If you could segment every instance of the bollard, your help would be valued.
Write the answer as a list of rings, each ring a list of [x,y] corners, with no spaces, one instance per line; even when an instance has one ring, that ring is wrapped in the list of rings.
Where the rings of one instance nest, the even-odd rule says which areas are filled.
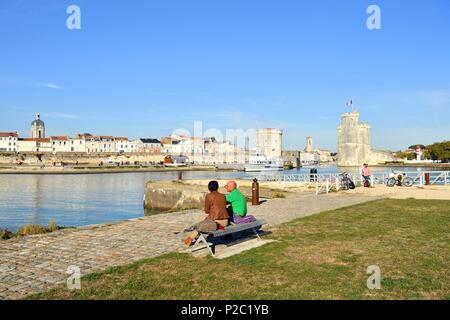
[[[426,186],[430,185],[430,173],[425,173],[425,185],[428,185]]]
[[[260,204],[259,199],[259,184],[257,179],[256,178],[253,180],[252,189],[252,205],[258,205]]]
[[[182,180],[183,179],[182,176],[182,171],[178,171],[178,180]]]

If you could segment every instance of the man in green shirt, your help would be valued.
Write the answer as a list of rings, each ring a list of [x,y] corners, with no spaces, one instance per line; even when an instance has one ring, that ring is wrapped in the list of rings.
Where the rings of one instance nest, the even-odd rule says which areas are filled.
[[[230,217],[230,221],[234,221],[234,215],[241,217],[245,217],[247,213],[247,200],[243,194],[237,189],[237,185],[235,181],[228,181],[226,187],[227,192],[226,199],[227,203],[231,205],[228,209]]]

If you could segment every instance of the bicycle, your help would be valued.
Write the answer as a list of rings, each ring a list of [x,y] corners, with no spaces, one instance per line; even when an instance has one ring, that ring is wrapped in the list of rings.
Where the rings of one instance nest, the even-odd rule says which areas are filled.
[[[344,190],[355,189],[355,187],[356,187],[354,183],[350,178],[348,173],[347,172],[343,172],[345,173],[340,174],[341,179],[341,188]]]
[[[386,183],[388,187],[401,186],[412,187],[414,184],[414,180],[406,175],[406,173],[399,173],[392,170],[392,172]]]

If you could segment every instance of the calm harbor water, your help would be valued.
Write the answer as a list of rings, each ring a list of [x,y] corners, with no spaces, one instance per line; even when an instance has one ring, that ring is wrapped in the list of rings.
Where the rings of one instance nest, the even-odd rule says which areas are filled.
[[[14,231],[19,227],[30,223],[47,224],[51,219],[55,219],[60,226],[80,226],[136,218],[144,215],[143,202],[144,186],[147,180],[176,180],[178,172],[150,172],[148,173],[93,174],[81,175],[0,175],[0,229],[7,228]],[[252,178],[260,174],[256,173],[249,174],[242,172],[187,171],[183,173],[183,179],[217,179]],[[334,166],[318,168],[319,173],[335,173],[339,170]],[[309,168],[284,171],[284,174],[297,173],[309,173]],[[389,171],[389,168],[377,168],[373,170]],[[408,171],[415,171],[415,168],[408,168]]]

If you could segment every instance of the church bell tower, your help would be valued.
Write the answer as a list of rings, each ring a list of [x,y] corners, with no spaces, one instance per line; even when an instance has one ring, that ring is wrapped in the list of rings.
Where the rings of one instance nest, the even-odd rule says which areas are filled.
[[[38,113],[36,114],[36,118],[31,124],[31,137],[35,139],[45,138],[45,126],[44,122],[40,119],[40,114]]]

